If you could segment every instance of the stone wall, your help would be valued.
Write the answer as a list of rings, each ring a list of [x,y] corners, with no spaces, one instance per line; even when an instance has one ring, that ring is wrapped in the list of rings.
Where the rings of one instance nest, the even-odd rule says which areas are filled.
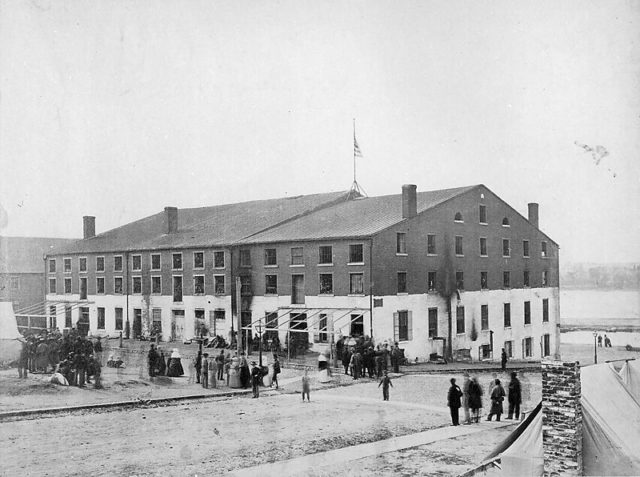
[[[579,362],[569,363],[558,361],[542,361],[542,399],[544,470],[545,476],[568,475],[582,475],[583,468],[582,461],[582,437],[583,425],[582,420],[580,371]]]

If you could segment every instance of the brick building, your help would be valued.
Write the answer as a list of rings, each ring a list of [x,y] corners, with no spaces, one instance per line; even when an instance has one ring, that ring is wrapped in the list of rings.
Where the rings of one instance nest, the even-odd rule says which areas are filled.
[[[344,335],[371,334],[379,341],[398,341],[409,358],[425,359],[434,353],[475,359],[492,359],[503,348],[516,359],[534,359],[557,355],[559,339],[558,245],[538,229],[538,204],[530,204],[526,219],[483,185],[416,193],[416,186],[403,186],[402,194],[377,197],[351,197],[346,193],[329,193],[193,209],[168,208],[155,215],[95,236],[95,219],[85,217],[85,238],[48,258],[49,303],[54,313],[63,313],[67,319],[58,321],[61,327],[79,326],[95,334],[115,334],[129,325],[134,338],[158,330],[164,340],[191,338],[203,332],[225,334],[239,326],[233,320],[239,307],[242,328],[278,333],[283,343],[292,327],[291,340],[323,349],[333,332]]]

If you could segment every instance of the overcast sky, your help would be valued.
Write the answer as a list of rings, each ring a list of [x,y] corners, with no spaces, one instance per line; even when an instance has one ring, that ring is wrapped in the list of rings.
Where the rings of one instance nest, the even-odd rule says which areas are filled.
[[[397,193],[405,182],[426,190],[483,183],[526,216],[527,202],[540,202],[540,228],[560,244],[562,261],[640,261],[640,1],[547,1],[232,1],[0,1],[0,201],[9,218],[1,233],[8,235],[80,237],[83,215],[96,215],[97,233],[157,212],[166,206],[190,207],[349,189],[353,178],[353,117],[364,158],[358,160],[357,180],[370,196]],[[599,164],[582,145],[598,149]]]

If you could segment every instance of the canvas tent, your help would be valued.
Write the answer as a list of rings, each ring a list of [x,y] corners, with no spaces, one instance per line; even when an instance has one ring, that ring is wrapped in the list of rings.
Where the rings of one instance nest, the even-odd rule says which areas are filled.
[[[16,320],[11,302],[0,302],[0,364],[9,363],[18,359],[21,350],[22,344],[19,340],[21,336],[18,330]]]
[[[624,384],[636,400],[640,401],[640,361],[636,360],[626,360],[619,373]]]

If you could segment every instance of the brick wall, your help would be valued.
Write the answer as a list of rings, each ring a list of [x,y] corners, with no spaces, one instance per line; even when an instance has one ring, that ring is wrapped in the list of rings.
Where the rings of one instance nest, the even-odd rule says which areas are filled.
[[[544,476],[569,475],[582,475],[582,410],[580,402],[581,393],[580,372],[579,362],[569,363],[558,361],[542,361],[542,394],[544,471]]]

